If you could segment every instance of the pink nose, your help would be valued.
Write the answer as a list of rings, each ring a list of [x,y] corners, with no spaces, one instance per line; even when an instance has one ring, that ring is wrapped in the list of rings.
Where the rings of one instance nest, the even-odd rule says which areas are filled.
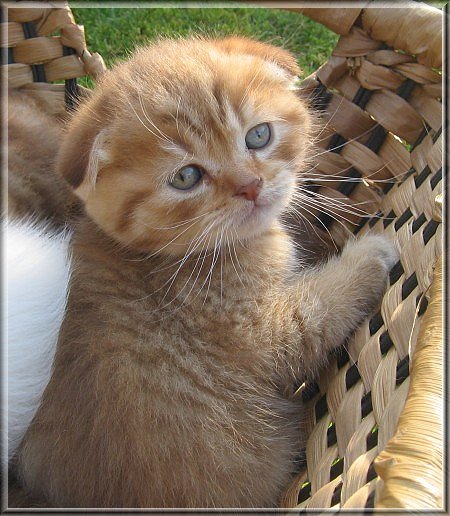
[[[237,196],[243,197],[244,199],[254,201],[256,200],[260,192],[262,185],[263,181],[261,178],[257,178],[249,183],[238,188],[235,194]]]

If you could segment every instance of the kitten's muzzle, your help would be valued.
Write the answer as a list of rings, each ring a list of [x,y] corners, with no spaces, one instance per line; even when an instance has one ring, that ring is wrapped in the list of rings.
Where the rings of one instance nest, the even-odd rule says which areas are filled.
[[[238,188],[234,196],[245,198],[243,199],[249,200],[255,202],[261,190],[263,182],[262,178],[257,177],[249,183]]]

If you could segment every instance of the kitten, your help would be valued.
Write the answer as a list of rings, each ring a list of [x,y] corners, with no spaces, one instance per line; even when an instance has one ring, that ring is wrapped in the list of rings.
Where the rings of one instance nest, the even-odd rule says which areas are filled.
[[[292,242],[279,220],[294,193],[298,172],[304,169],[313,137],[313,116],[291,87],[298,70],[295,59],[285,50],[242,38],[233,37],[220,40],[165,40],[140,50],[129,60],[107,73],[93,95],[72,119],[58,157],[58,169],[84,203],[87,216],[80,221],[72,242],[74,266],[66,315],[62,325],[52,375],[41,404],[20,448],[17,472],[30,495],[44,497],[52,507],[275,507],[294,470],[294,460],[304,442],[300,403],[282,395],[288,385],[296,379],[313,374],[335,347],[375,308],[385,288],[388,271],[395,260],[393,245],[378,235],[347,243],[342,253],[318,268],[301,268]]]
[[[62,138],[63,122],[52,115],[44,102],[40,102],[26,92],[10,89],[8,93],[8,219],[14,219],[33,218],[35,222],[44,222],[47,227],[51,225],[54,229],[63,227],[81,210],[80,202],[67,185],[57,177],[55,170],[55,158]]]

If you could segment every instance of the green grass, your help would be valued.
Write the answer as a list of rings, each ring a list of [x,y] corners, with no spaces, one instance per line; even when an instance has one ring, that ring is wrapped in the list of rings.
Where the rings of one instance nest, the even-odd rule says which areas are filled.
[[[304,77],[309,75],[328,59],[339,37],[323,26],[297,13],[279,9],[236,7],[200,7],[186,8],[182,7],[124,8],[115,7],[93,8],[83,6],[82,2],[73,2],[80,7],[72,7],[77,23],[85,26],[87,43],[90,51],[100,52],[109,68],[116,61],[125,59],[137,45],[143,45],[160,36],[184,36],[194,34],[221,36],[232,34],[244,35],[282,46],[294,53],[303,72]],[[441,8],[448,2],[430,0],[425,2]],[[92,87],[92,81],[84,77],[79,83]]]
[[[99,52],[109,66],[118,60],[126,58],[136,45],[141,45],[151,41],[160,36],[181,36],[196,34],[222,36],[232,34],[244,35],[282,46],[294,53],[306,77],[327,60],[337,40],[337,36],[326,28],[297,13],[276,9],[254,8],[124,8],[90,8],[78,7],[73,9],[77,23],[85,26],[87,43],[89,50]]]

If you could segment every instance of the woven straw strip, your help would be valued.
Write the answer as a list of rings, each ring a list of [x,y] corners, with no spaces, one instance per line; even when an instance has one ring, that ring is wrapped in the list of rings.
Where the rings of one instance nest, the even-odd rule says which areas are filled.
[[[303,504],[298,507],[315,508],[329,507],[331,508],[336,505],[339,500],[339,497],[342,484],[342,476],[340,475],[333,480],[329,482],[322,487],[314,493],[310,500],[307,501]]]
[[[385,41],[391,47],[402,50],[411,55],[416,55],[418,62],[429,68],[441,68],[442,64],[442,15],[440,11],[425,4],[418,4],[412,1],[410,8],[371,8],[362,10],[362,27],[375,40]]]
[[[301,12],[329,28],[338,34],[345,35],[351,30],[357,18],[361,16],[363,30],[375,41],[383,41],[395,49],[400,49],[410,55],[416,55],[418,62],[429,68],[440,68],[442,64],[442,16],[440,11],[425,4],[410,2],[410,8],[405,4],[400,8],[392,8],[391,4],[386,3],[386,7],[372,7],[365,9],[358,9],[348,8],[344,9],[328,8],[304,8],[290,9]]]
[[[324,418],[317,424],[316,424],[310,436],[306,449],[307,464],[318,464],[320,460],[327,450],[327,431],[331,422],[331,417],[328,415]],[[309,478],[312,485],[312,490],[315,492],[320,488],[322,484],[317,484],[318,475],[315,472],[317,468],[309,469],[310,473]]]
[[[357,360],[356,367],[351,360],[337,367],[335,362],[322,374],[319,391],[308,405],[307,416],[312,419],[308,425],[313,427],[307,446],[307,472],[302,477],[302,483],[311,480],[304,488],[290,486],[290,496],[283,499],[283,506],[322,507],[325,502],[347,508],[378,504],[375,486],[383,483],[372,480],[375,472],[368,462],[381,452],[394,433],[407,398],[410,380],[408,376],[409,356],[414,353],[423,307],[418,314],[418,305],[423,306],[423,294],[429,286],[434,263],[441,250],[442,230],[440,224],[441,219],[434,200],[442,192],[440,168],[432,173],[429,162],[437,169],[441,155],[442,136],[430,134],[427,152],[423,154],[425,167],[419,172],[415,171],[400,184],[396,185],[381,199],[380,208],[385,214],[392,213],[388,219],[374,218],[371,224],[365,224],[360,232],[387,232],[400,250],[400,261],[391,274],[390,285],[377,314],[357,331],[347,346],[353,360]],[[340,478],[342,485],[340,495],[332,471],[340,461],[330,466],[330,458],[335,457],[336,443],[343,466]],[[301,498],[301,503],[293,504],[294,494]],[[358,469],[359,461],[366,466]],[[329,469],[329,481],[325,480]]]
[[[10,47],[14,46],[18,43],[25,40],[25,39],[21,23],[11,22],[7,22],[6,26],[5,31],[7,35],[7,46]]]
[[[13,52],[14,61],[28,64],[43,63],[63,56],[63,48],[58,38],[37,37],[37,38],[28,39],[20,42],[14,47]]]
[[[39,19],[43,17],[49,13],[49,9],[52,7],[51,4],[45,2],[41,2],[42,6],[47,6],[47,8],[37,7],[35,2],[33,7],[13,7],[18,4],[15,2],[4,2],[4,6],[8,9],[8,20],[12,22],[16,22],[21,24],[30,21],[34,21]]]
[[[75,23],[69,9],[63,8],[42,11],[35,8],[31,9],[21,8],[8,8],[8,20],[21,19],[21,23],[17,21],[9,21],[6,26],[7,40],[7,47],[15,46],[18,42],[26,40],[22,28],[22,23],[28,22],[34,20],[37,24],[37,36],[46,36],[60,29],[66,24]],[[42,12],[49,16],[46,18],[42,18]]]
[[[335,48],[333,51],[333,56],[350,57],[356,58],[357,57],[364,56],[369,53],[374,53],[384,45],[380,42],[371,38],[359,27],[353,26],[350,31],[346,31],[345,35],[342,36],[337,43]]]
[[[33,82],[33,77],[32,70],[30,66],[18,63],[14,63],[7,65],[2,65],[1,69],[2,71],[2,75],[8,82],[8,86],[12,88],[19,88],[24,85]]]
[[[416,170],[420,170],[424,169],[427,165],[427,158],[433,147],[433,143],[432,136],[428,135],[417,145],[414,148],[411,153],[411,161],[412,167]]]
[[[397,95],[387,90],[373,93],[373,95],[366,106],[366,111],[378,121],[386,129],[392,132],[412,145],[419,137],[423,128],[423,122],[419,114],[411,107],[409,103],[402,99]]]
[[[366,56],[367,60],[376,65],[382,65],[390,67],[403,63],[412,62],[415,60],[412,56],[405,54],[401,54],[392,50],[378,50],[373,52],[369,52]],[[338,55],[336,49],[332,52],[336,55]]]
[[[375,424],[373,415],[369,415],[362,423],[358,434],[356,438],[358,441],[357,445],[349,447],[350,451],[344,456],[344,462],[347,466],[346,468],[347,472],[343,481],[341,497],[341,501],[344,506],[348,499],[352,496],[368,482],[376,476],[373,466],[373,461],[378,452],[376,447],[366,452],[366,447],[367,435],[371,430]]]
[[[383,161],[386,167],[390,170],[393,177],[402,177],[411,167],[411,159],[410,154],[398,139],[394,138],[392,134],[388,134],[383,144],[379,150],[378,155]]]
[[[336,370],[327,387],[328,396],[327,397],[327,404],[329,413],[332,421],[335,421],[337,417],[337,413],[342,400],[346,392],[346,373],[351,364],[346,364],[341,368]]]
[[[68,7],[67,2],[61,2],[57,5],[61,8],[53,9],[40,19],[37,25],[37,31],[39,36],[46,36],[56,31],[64,32],[66,30],[70,27],[75,25],[75,21],[73,17],[72,13]],[[84,31],[80,31],[79,34],[84,35]]]
[[[442,98],[442,80],[441,82],[434,84],[430,84],[424,85],[421,87],[422,91],[426,93],[426,95],[430,96],[434,98]]]
[[[51,82],[59,80],[75,78],[83,76],[85,72],[84,66],[76,56],[64,56],[45,64],[44,67],[47,80]],[[8,65],[2,65],[2,71],[7,74],[8,82],[9,87],[17,88],[33,82],[33,76],[31,66],[25,64],[15,63]]]
[[[342,458],[345,454],[353,435],[357,432],[361,419],[361,400],[364,394],[364,386],[362,382],[357,382],[351,389],[347,390],[340,404],[336,414],[335,421],[339,455]]]
[[[373,64],[368,60],[362,59],[355,62],[356,71],[355,74],[358,80],[363,87],[370,90],[387,89],[394,90],[399,88],[404,80],[401,76],[392,69],[386,67]]]
[[[19,8],[17,2],[6,2],[8,22],[4,24],[8,35],[5,43],[8,48],[8,56],[10,64],[2,66],[2,74],[8,76],[8,86],[12,88],[29,88],[29,85],[65,80],[66,82],[65,103],[61,103],[61,89],[30,87],[31,91],[47,104],[52,114],[62,115],[68,109],[73,106],[74,98],[81,93],[74,80],[87,74],[95,79],[104,73],[105,67],[103,60],[98,54],[90,54],[86,48],[83,27],[76,24],[67,2],[50,3],[52,2],[25,3]],[[60,36],[49,36],[59,31]]]
[[[340,155],[361,172],[365,176],[370,176],[371,179],[385,179],[391,176],[388,169],[383,161],[381,157],[380,157],[366,146],[356,141],[351,141],[342,148]]]
[[[370,500],[370,495],[374,492],[377,481],[377,479],[374,479],[368,483],[358,490],[350,497],[346,501],[342,506],[343,509],[358,509],[366,507],[373,507],[373,503],[371,504],[367,502]]]
[[[405,408],[401,416],[396,434],[375,462],[376,471],[384,481],[378,502],[380,508],[395,507],[409,509],[434,509],[443,505],[443,455],[442,451],[443,433],[443,418],[444,410],[442,398],[443,389],[442,282],[442,260],[438,260],[430,293],[431,300],[422,324],[411,369],[412,375],[411,388]],[[423,420],[429,422],[425,426]]]
[[[23,88],[27,93],[27,94],[39,100],[40,104],[45,104],[47,112],[53,115],[60,115],[66,111],[66,102],[65,95],[66,93],[64,84],[34,83],[28,83]],[[78,91],[80,96],[89,95],[90,91],[78,85]]]
[[[85,69],[82,62],[75,56],[71,55],[56,59],[48,63],[44,66],[47,78],[51,82],[58,80],[79,77],[85,74]]]
[[[370,129],[375,127],[375,121],[366,113],[360,108],[342,96],[334,94],[331,99],[329,105],[328,110],[323,119],[324,123],[341,135],[348,139],[353,139],[369,133]],[[320,144],[324,148],[329,141],[324,140]]]

